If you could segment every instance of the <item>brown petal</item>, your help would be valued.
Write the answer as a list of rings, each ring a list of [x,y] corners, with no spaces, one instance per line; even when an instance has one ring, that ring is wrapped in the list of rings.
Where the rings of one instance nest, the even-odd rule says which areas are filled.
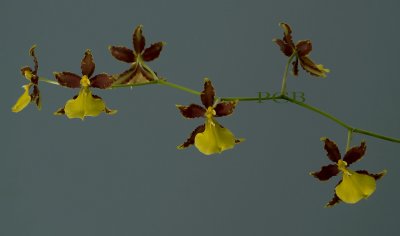
[[[34,57],[33,58],[34,64],[34,69],[32,73],[32,74],[37,75],[38,65],[38,60],[35,54],[35,51],[34,51],[36,47],[36,45],[34,45],[30,48],[29,52],[30,56]]]
[[[35,103],[39,111],[40,109],[41,111],[41,100],[40,93],[39,89],[37,85],[34,85],[33,90],[31,96],[31,101]]]
[[[386,175],[387,171],[385,170],[377,174],[372,174],[365,170],[357,170],[359,171],[355,171],[360,174],[364,174],[368,175],[372,177],[376,180],[378,180],[382,178],[382,177]]]
[[[65,115],[65,112],[64,107],[57,110],[57,111],[52,114],[56,115]]]
[[[293,53],[294,51],[292,47],[287,43],[280,39],[273,39],[273,43],[274,42],[279,46],[281,51],[287,56],[290,57]]]
[[[326,77],[326,73],[330,71],[321,65],[318,65],[314,63],[308,56],[302,56],[304,57],[300,57],[300,64],[304,70],[305,70],[309,73],[314,76],[321,77]]]
[[[179,149],[183,149],[189,147],[189,146],[194,144],[195,138],[195,137],[197,134],[205,131],[205,126],[204,124],[199,126],[191,133],[191,134],[189,138],[182,144],[177,147]]]
[[[80,87],[80,83],[81,77],[73,73],[69,72],[62,72],[60,73],[54,73],[55,76],[60,85],[71,88],[78,88]]]
[[[226,116],[232,114],[237,104],[237,101],[231,101],[229,102],[224,102],[218,103],[214,109],[215,109],[216,113],[216,117]]]
[[[81,62],[81,67],[82,75],[85,75],[90,78],[92,75],[95,69],[95,64],[93,60],[93,57],[90,50],[88,48],[85,52],[84,56]]]
[[[341,155],[337,145],[336,143],[332,141],[325,137],[324,137],[320,140],[324,142],[324,148],[327,152],[327,155],[328,157],[331,161],[336,163],[337,162],[341,159]]]
[[[299,57],[305,56],[309,54],[311,52],[312,48],[312,44],[310,40],[301,40],[303,41],[299,41],[296,45],[296,50]]]
[[[298,76],[299,69],[298,68],[298,64],[299,60],[297,56],[295,60],[295,61],[292,62],[293,70],[293,74],[294,76]]]
[[[347,164],[348,166],[353,163],[357,161],[363,157],[366,151],[366,145],[364,141],[362,141],[360,146],[354,147],[348,150],[344,156],[343,159]]]
[[[90,86],[96,88],[105,89],[110,87],[114,81],[112,77],[105,73],[101,73],[103,74],[99,74],[90,79]]]
[[[292,32],[291,27],[287,24],[282,22],[279,24],[280,26],[284,31],[284,35],[283,40],[288,44],[293,48],[295,48],[295,46],[293,42],[291,34]]]
[[[310,174],[321,181],[325,181],[330,179],[331,177],[336,176],[339,172],[339,170],[336,164],[329,164],[331,165],[323,166],[319,172],[311,172]]]
[[[128,63],[132,63],[135,62],[135,56],[133,51],[132,50],[122,46],[109,46],[109,49],[112,55],[118,60],[123,61]]]
[[[145,46],[145,38],[142,34],[142,31],[143,25],[138,25],[135,30],[133,34],[133,46],[135,50],[136,53],[139,54],[142,52]]]
[[[163,42],[157,42],[159,43],[152,44],[149,48],[145,49],[144,53],[143,53],[142,57],[144,61],[151,61],[157,58],[158,58],[165,43]]]
[[[334,197],[327,203],[325,207],[332,207],[337,204],[340,203],[341,200],[340,199],[336,194],[337,193],[334,193]]]
[[[177,105],[177,107],[183,116],[187,118],[194,118],[203,117],[206,111],[202,106],[196,104],[192,104],[188,106],[185,106]]]
[[[201,94],[200,96],[201,98],[202,104],[207,108],[211,106],[213,106],[214,102],[215,93],[214,89],[210,80],[206,78],[205,81],[204,85],[204,89]]]

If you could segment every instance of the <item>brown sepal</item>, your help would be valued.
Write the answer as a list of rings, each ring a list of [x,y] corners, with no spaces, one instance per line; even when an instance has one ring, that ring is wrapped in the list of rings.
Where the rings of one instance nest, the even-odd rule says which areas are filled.
[[[178,149],[181,149],[189,147],[189,146],[194,144],[195,138],[195,137],[197,134],[205,131],[205,124],[198,126],[191,134],[189,138],[182,144],[178,146]]]
[[[293,54],[294,49],[288,44],[282,40],[280,39],[275,39],[273,40],[280,48],[280,49],[284,54],[285,55],[289,57]]]
[[[181,113],[185,118],[194,118],[203,117],[206,111],[202,106],[196,104],[192,104],[188,106],[183,106],[177,105],[177,107]]]
[[[88,48],[85,52],[84,56],[81,62],[81,67],[82,75],[86,75],[89,79],[91,77],[95,69],[95,64],[93,58],[93,57],[90,50]]]
[[[90,79],[90,87],[98,88],[103,89],[109,88],[112,84],[114,81],[112,77],[105,73],[102,73],[95,76]]]
[[[311,52],[312,48],[312,44],[310,40],[300,40],[296,45],[296,50],[299,57],[305,56],[309,54]]]
[[[360,146],[353,147],[347,151],[342,160],[346,162],[348,166],[353,163],[361,159],[364,155],[366,151],[366,145],[364,141],[362,141]]]
[[[284,30],[284,34],[283,41],[287,43],[288,44],[289,44],[293,49],[295,46],[293,42],[291,34],[292,32],[291,27],[287,24],[283,22],[282,22],[279,24],[282,29]]]
[[[65,115],[65,112],[64,107],[59,109],[55,112],[54,111],[54,115]]]
[[[123,61],[128,63],[132,63],[135,62],[136,59],[134,53],[131,49],[121,46],[110,46],[109,49],[113,57],[117,59],[118,60]]]
[[[146,61],[151,61],[159,57],[160,54],[164,44],[163,42],[159,42],[151,45],[150,47],[146,48],[142,55],[143,60]]]
[[[331,165],[323,166],[319,172],[311,172],[310,174],[321,181],[325,181],[330,179],[331,177],[336,176],[339,172],[339,170],[336,164],[329,164]]]
[[[138,25],[135,30],[133,34],[133,46],[136,53],[139,54],[144,50],[145,44],[145,38],[142,34],[142,29],[143,25]]]
[[[71,88],[78,88],[80,87],[80,83],[81,77],[73,73],[69,72],[61,72],[59,73],[54,73],[55,76],[60,85]]]
[[[296,59],[292,62],[293,70],[293,74],[294,76],[298,76],[299,70],[298,68],[299,60],[296,56]]]
[[[326,72],[318,68],[314,61],[313,61],[307,56],[302,56],[304,57],[300,57],[300,64],[304,70],[305,70],[309,73],[314,76],[320,77],[324,77],[324,76]]]
[[[337,195],[338,194],[334,193],[334,197],[327,203],[325,207],[332,207],[337,204],[340,203],[341,200],[340,199]]]
[[[31,101],[35,103],[38,109],[41,110],[41,100],[40,93],[39,89],[37,85],[34,85],[32,93],[30,96],[31,96]]]
[[[327,138],[321,138],[321,142],[322,140],[324,143],[324,148],[327,152],[327,155],[329,159],[333,162],[337,163],[341,158],[341,156],[340,152],[336,143],[332,141]]]
[[[200,95],[202,103],[206,108],[213,106],[214,103],[215,93],[214,89],[210,80],[206,79],[205,78],[204,89]]]
[[[237,104],[237,102],[235,101],[230,101],[228,102],[224,102],[218,103],[215,107],[216,117],[220,117],[225,116],[232,114]]]
[[[368,175],[372,177],[376,180],[378,180],[382,178],[382,177],[386,175],[387,171],[385,170],[377,174],[372,174],[365,170],[357,170],[359,171],[355,171],[360,174],[364,174]]]
[[[25,72],[28,71],[32,73],[33,74],[32,70],[29,66],[25,66],[20,69],[22,75],[25,76]]]
[[[36,45],[34,45],[30,48],[29,52],[30,56],[34,57],[33,58],[34,64],[34,69],[32,73],[32,74],[37,75],[38,65],[38,60],[35,54],[35,51]]]

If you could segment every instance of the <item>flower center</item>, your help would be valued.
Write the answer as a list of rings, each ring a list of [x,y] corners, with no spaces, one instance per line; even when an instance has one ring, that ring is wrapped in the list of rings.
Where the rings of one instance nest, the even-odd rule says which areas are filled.
[[[339,170],[343,172],[345,174],[350,175],[352,174],[348,171],[347,166],[348,165],[346,161],[340,160],[339,160],[337,164]]]
[[[216,112],[212,106],[209,106],[206,111],[206,114],[205,114],[208,119],[210,119],[217,114],[216,113]]]
[[[90,85],[90,79],[89,81],[88,76],[84,75],[83,75],[80,81],[81,86],[85,87],[89,87]]]

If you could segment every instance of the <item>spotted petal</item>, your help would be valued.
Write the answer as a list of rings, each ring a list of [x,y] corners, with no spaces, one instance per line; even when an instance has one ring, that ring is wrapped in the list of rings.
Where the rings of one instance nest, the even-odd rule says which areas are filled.
[[[224,102],[218,103],[215,107],[216,117],[228,116],[228,115],[232,114],[237,104],[237,101],[232,101],[228,102]]]
[[[195,137],[195,145],[197,149],[205,155],[209,155],[217,153],[221,153],[223,151],[230,149],[234,147],[236,143],[235,137],[231,131],[223,127],[213,119],[206,119],[205,129],[203,133],[198,133]]]
[[[359,201],[364,198],[368,198],[376,189],[376,182],[374,178],[366,174],[361,174],[351,170],[348,170],[348,173],[343,173],[343,177],[342,181],[335,189],[336,194],[343,202],[351,204],[357,203]]]
[[[308,56],[302,56],[304,57],[300,57],[300,64],[304,70],[305,70],[314,76],[326,78],[326,73],[330,72],[330,70],[325,68],[324,68],[322,64],[317,64],[311,60]]]
[[[179,149],[183,149],[189,147],[189,146],[194,144],[195,142],[195,137],[196,137],[198,133],[200,133],[204,132],[205,128],[205,127],[204,123],[203,125],[198,126],[191,134],[189,138],[182,144],[177,147]]]
[[[164,43],[162,42],[158,42],[153,44],[148,48],[145,49],[142,56],[144,61],[151,61],[159,57],[159,56],[164,45]]]
[[[354,147],[348,150],[343,158],[343,162],[344,161],[349,165],[361,159],[364,155],[366,151],[366,146],[365,142],[362,142],[360,146]]]
[[[201,96],[201,100],[203,105],[207,108],[214,105],[215,92],[211,82],[210,80],[206,78],[204,84],[204,88],[200,96]]]
[[[337,162],[341,159],[341,155],[337,145],[336,143],[332,141],[325,137],[324,137],[320,140],[324,142],[324,149],[326,150],[328,158],[333,162]]]
[[[194,118],[203,117],[206,111],[202,106],[196,104],[192,104],[188,106],[185,106],[177,105],[177,107],[181,113],[185,118]]]
[[[88,48],[85,52],[84,56],[81,62],[81,67],[82,75],[86,75],[87,77],[91,77],[95,69],[95,64],[93,58],[93,57],[90,50]]]
[[[110,46],[109,49],[110,53],[111,51],[112,56],[118,60],[129,63],[131,63],[135,61],[135,57],[134,53],[131,49],[121,46]]]

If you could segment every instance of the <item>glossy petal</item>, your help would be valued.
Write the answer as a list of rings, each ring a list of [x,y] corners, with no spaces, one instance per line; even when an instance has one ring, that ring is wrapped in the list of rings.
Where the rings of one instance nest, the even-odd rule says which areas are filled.
[[[87,49],[83,58],[81,62],[81,67],[82,75],[86,75],[87,77],[91,77],[95,69],[95,64],[93,58],[93,57],[90,50],[88,49]]]
[[[337,145],[336,143],[332,141],[325,137],[324,137],[320,140],[324,142],[324,149],[326,150],[328,158],[333,162],[337,162],[341,159],[341,155]]]
[[[300,57],[300,64],[304,70],[305,70],[314,76],[326,78],[326,73],[330,72],[330,70],[323,67],[323,65],[319,64],[315,64],[309,57],[305,56],[304,57]]]
[[[153,44],[148,48],[144,50],[142,57],[144,61],[151,61],[159,57],[160,54],[164,44],[163,42],[159,42],[154,44]]]
[[[217,153],[221,153],[221,152],[234,147],[236,139],[231,131],[223,127],[213,119],[206,119],[205,129],[203,133],[198,133],[195,137],[195,145],[197,149],[205,155],[209,155]]]
[[[138,25],[133,34],[133,46],[135,50],[136,53],[139,54],[142,52],[145,46],[145,38],[142,34],[142,31],[143,25]]]
[[[136,61],[134,53],[131,49],[125,47],[119,46],[110,46],[109,49],[110,53],[111,51],[112,56],[118,60],[129,63],[132,63]]]
[[[227,102],[222,102],[217,104],[214,109],[216,113],[216,115],[214,116],[219,117],[226,116],[232,114],[237,104],[237,101],[231,101]]]
[[[203,105],[207,108],[214,105],[215,92],[213,87],[211,81],[207,79],[205,79],[204,85],[204,89],[201,94],[201,100]]]
[[[93,87],[103,89],[109,88],[112,84],[114,81],[112,77],[105,73],[103,73],[95,76],[90,79],[90,86]]]
[[[376,182],[374,178],[366,174],[362,174],[349,170],[348,169],[348,173],[343,173],[343,177],[342,182],[334,189],[337,195],[343,202],[351,204],[357,203],[359,201],[364,198],[368,198],[376,189]]]
[[[12,108],[12,112],[16,112],[15,113],[22,111],[31,101],[31,96],[29,95],[29,91],[31,84],[27,85],[24,85],[23,87],[25,91],[24,92],[19,98],[15,104]]]
[[[361,159],[364,155],[366,151],[366,146],[365,142],[362,142],[360,146],[354,147],[348,150],[342,160],[346,162],[348,166],[353,163]]]
[[[83,120],[86,116],[98,116],[100,113],[105,112],[105,108],[106,108],[105,104],[102,99],[98,97],[94,97],[91,92],[88,88],[82,88],[80,91],[78,96],[74,99],[69,100],[66,104],[64,108],[65,114],[68,118],[72,119],[73,118],[79,118]]]
[[[189,138],[182,144],[177,147],[179,149],[183,149],[189,147],[189,146],[194,144],[195,142],[195,138],[198,133],[200,133],[204,132],[205,128],[205,127],[204,123],[203,125],[198,126],[191,134]]]
[[[202,106],[196,104],[192,104],[188,106],[185,106],[177,105],[177,107],[181,113],[185,118],[194,118],[203,117],[206,111]]]
[[[69,72],[61,72],[59,73],[55,72],[54,74],[59,84],[66,87],[73,88],[80,88],[81,85],[80,84],[81,77],[73,73]]]
[[[312,48],[312,44],[310,40],[301,40],[303,41],[299,41],[296,45],[296,50],[299,57],[305,56],[309,54],[311,52]]]
[[[320,171],[316,172],[309,173],[311,174],[311,175],[320,180],[323,181],[329,180],[331,177],[336,176],[339,172],[339,170],[336,164],[329,164],[331,165],[323,166]]]

